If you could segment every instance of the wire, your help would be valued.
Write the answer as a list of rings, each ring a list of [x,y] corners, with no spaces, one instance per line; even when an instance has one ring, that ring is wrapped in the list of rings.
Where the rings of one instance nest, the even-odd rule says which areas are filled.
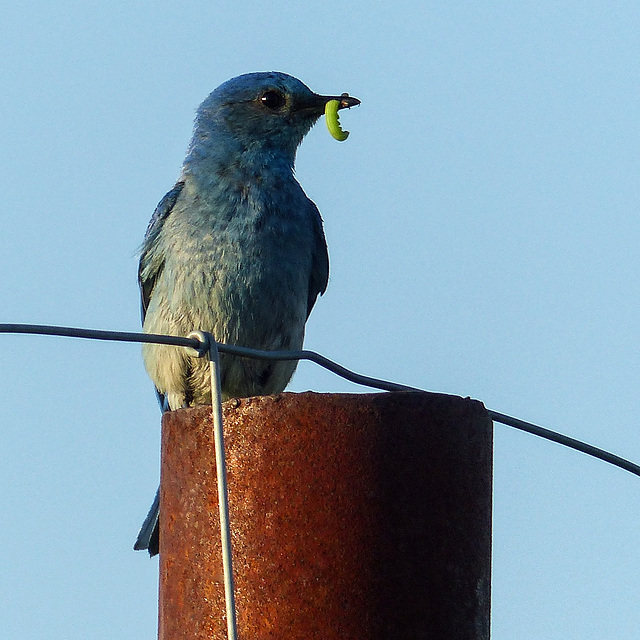
[[[218,499],[225,599],[227,630],[227,636],[229,640],[237,640],[237,618],[232,553],[232,548],[226,461],[223,428],[221,374],[217,343],[211,334],[199,331],[191,333],[188,337],[197,339],[201,344],[209,346],[206,352],[202,346],[198,351],[199,357],[207,356],[209,361],[212,404],[212,416],[214,431],[214,443],[218,492]]]
[[[22,324],[0,324],[0,333],[9,333],[71,337],[100,340],[171,345],[194,349],[200,355],[209,351],[208,343],[193,337],[180,337],[156,334],[95,330],[57,326]],[[386,391],[425,391],[421,389],[363,375],[352,371],[316,352],[307,350],[295,351],[272,351],[258,350],[220,343],[216,343],[219,352],[234,356],[273,360],[308,360],[356,384]],[[496,411],[488,410],[489,417],[494,421],[560,444],[599,459],[636,475],[640,477],[640,466],[621,457],[594,446],[545,428]]]
[[[575,439],[539,426],[495,411],[489,410],[489,415],[492,420],[538,436],[584,453],[630,472],[640,477],[640,466],[623,458],[604,450]]]

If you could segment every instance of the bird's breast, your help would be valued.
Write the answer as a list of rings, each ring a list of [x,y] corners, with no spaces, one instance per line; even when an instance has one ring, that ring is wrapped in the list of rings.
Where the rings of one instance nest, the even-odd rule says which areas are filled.
[[[213,194],[199,196],[164,229],[165,261],[164,275],[165,302],[182,324],[211,330],[218,340],[262,348],[285,348],[288,343],[301,343],[306,316],[313,247],[312,224],[291,204],[286,208],[280,198],[259,198],[237,192],[235,197],[219,199]]]

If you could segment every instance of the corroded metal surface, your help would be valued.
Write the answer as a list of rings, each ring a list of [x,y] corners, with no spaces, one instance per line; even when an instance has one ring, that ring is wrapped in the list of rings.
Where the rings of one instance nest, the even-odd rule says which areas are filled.
[[[240,640],[338,640],[480,639],[489,637],[491,522],[492,426],[482,403],[451,396],[425,393],[353,394],[285,394],[225,402],[224,413],[239,634]],[[163,420],[160,565],[160,640],[226,638],[213,440],[209,407],[167,413]]]

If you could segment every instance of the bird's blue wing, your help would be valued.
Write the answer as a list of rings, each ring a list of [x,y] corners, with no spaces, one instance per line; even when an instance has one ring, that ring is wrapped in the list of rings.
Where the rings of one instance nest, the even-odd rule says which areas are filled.
[[[151,297],[157,279],[163,267],[159,266],[154,272],[143,277],[143,272],[147,264],[148,254],[149,247],[153,246],[155,240],[160,232],[165,221],[170,214],[184,186],[184,182],[177,182],[175,186],[165,195],[157,206],[149,223],[142,246],[142,250],[139,264],[138,277],[141,299],[141,314],[143,324]]]
[[[307,317],[309,316],[318,296],[323,294],[327,288],[329,272],[329,262],[328,251],[324,234],[321,216],[315,204],[311,201],[309,201],[314,210],[314,243],[312,264],[312,268],[309,285],[308,298]]]
[[[161,264],[150,274],[145,271],[149,257],[148,254],[162,228],[164,222],[170,214],[184,186],[184,182],[178,182],[162,199],[157,206],[149,223],[142,247],[138,273],[138,277],[141,299],[141,312],[143,324],[157,278],[163,269]],[[134,549],[139,550],[147,549],[151,557],[159,552],[159,489],[151,507],[138,535]],[[163,413],[169,409],[164,395],[156,389],[156,393]]]
[[[147,269],[149,260],[149,251],[153,247],[165,221],[172,211],[184,186],[184,182],[177,182],[175,186],[165,195],[157,206],[149,223],[142,246],[138,274],[141,302],[141,315],[143,324],[155,284],[163,268],[163,263],[158,263],[151,272]],[[169,409],[165,396],[156,389],[157,398],[163,413]]]

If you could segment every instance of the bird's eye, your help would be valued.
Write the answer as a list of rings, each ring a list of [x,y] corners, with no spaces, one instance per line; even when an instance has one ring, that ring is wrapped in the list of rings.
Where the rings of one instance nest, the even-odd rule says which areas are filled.
[[[286,101],[285,97],[279,92],[273,90],[269,90],[262,94],[260,100],[263,105],[270,110],[277,110],[281,108],[285,105]]]

